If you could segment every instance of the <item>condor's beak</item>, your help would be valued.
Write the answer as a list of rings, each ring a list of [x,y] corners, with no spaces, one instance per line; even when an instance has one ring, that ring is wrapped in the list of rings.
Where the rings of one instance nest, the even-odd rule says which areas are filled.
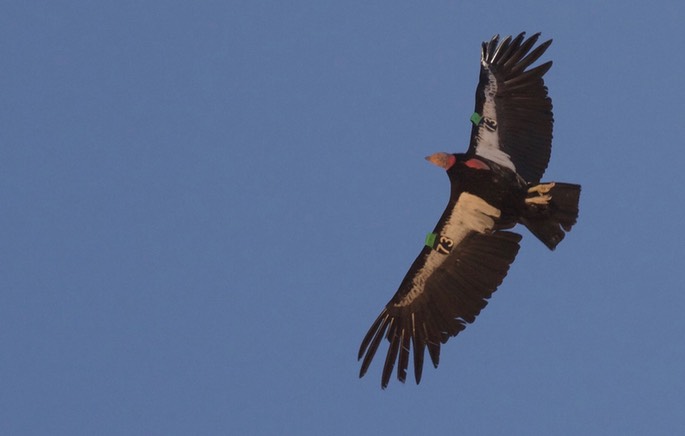
[[[433,164],[446,170],[450,168],[455,163],[456,159],[454,155],[442,152],[438,152],[424,158]]]

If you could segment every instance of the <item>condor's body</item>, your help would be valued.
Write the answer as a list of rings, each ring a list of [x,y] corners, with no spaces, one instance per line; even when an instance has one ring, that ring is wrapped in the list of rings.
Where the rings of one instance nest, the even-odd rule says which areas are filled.
[[[470,145],[466,153],[435,153],[426,159],[446,170],[451,186],[447,207],[396,292],[371,327],[362,342],[358,356],[362,361],[360,377],[365,374],[383,338],[388,339],[389,345],[383,369],[381,384],[385,389],[396,363],[398,379],[404,383],[412,349],[416,383],[421,380],[424,355],[426,348],[434,366],[438,366],[440,346],[473,322],[504,278],[519,249],[520,234],[508,231],[517,224],[523,224],[548,247],[553,250],[577,220],[580,185],[564,183],[539,183],[550,158],[553,120],[551,102],[542,78],[551,66],[551,61],[527,70],[545,51],[552,41],[547,41],[532,49],[540,34],[527,39],[521,34],[514,38],[508,37],[500,42],[497,36],[483,44],[480,79],[476,94],[476,110],[471,117],[472,129]]]

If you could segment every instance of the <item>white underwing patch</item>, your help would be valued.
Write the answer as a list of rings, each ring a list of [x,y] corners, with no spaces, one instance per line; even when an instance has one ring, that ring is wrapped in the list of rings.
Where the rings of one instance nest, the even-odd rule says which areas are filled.
[[[459,197],[440,234],[453,242],[452,256],[462,240],[471,232],[486,233],[491,231],[495,223],[495,219],[500,217],[501,211],[481,198],[472,194],[464,192]],[[435,270],[441,266],[448,256],[432,249],[427,258],[424,267],[417,273],[412,282],[411,291],[396,305],[400,307],[409,305],[423,292],[426,280],[432,275]]]
[[[515,172],[516,169],[509,155],[502,150],[502,146],[497,128],[497,118],[495,97],[498,89],[497,81],[494,75],[489,71],[487,61],[482,61],[483,67],[488,70],[488,83],[484,88],[485,99],[483,109],[482,118],[490,121],[479,124],[476,154],[505,167],[510,169]]]

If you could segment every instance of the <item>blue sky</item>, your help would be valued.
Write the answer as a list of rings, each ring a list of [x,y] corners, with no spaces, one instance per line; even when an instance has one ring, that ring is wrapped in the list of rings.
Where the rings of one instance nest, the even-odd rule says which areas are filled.
[[[682,2],[492,2],[231,1],[12,2],[0,12],[0,123],[0,420],[6,434],[100,435],[273,434],[604,434],[674,434],[685,427],[685,295],[682,284],[683,260],[685,105]],[[434,151],[463,151],[467,148],[482,39],[526,31],[555,39],[544,58],[555,62],[546,77],[555,110],[554,148],[545,179],[582,183],[580,222],[553,253],[525,231],[521,250],[507,278],[476,322],[442,348],[440,368],[426,367],[421,385],[392,383],[386,391],[380,390],[380,361],[375,361],[365,378],[358,380],[357,346],[371,323],[393,293],[446,205],[449,187],[446,175],[422,159]]]

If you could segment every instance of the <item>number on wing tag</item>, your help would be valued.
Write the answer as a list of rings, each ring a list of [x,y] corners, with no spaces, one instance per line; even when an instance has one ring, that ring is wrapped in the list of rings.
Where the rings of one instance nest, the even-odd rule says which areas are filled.
[[[425,242],[425,245],[429,247],[442,254],[446,255],[450,253],[454,245],[453,240],[445,236],[439,236],[433,232],[427,234]]]

